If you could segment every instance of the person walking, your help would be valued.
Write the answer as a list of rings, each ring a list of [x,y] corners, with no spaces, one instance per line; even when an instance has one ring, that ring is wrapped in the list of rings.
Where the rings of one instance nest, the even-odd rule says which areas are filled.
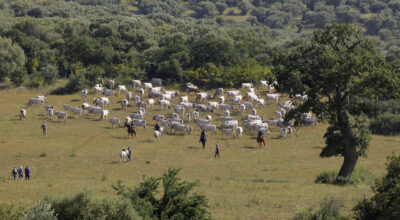
[[[132,159],[132,152],[130,147],[128,147],[128,153],[129,151],[128,156],[128,161],[129,163]]]
[[[18,172],[16,168],[17,167],[14,167],[11,173],[11,174],[14,178],[14,181],[16,181],[18,176]]]
[[[43,136],[46,136],[47,132],[47,128],[48,126],[44,121],[41,126],[43,132]]]
[[[25,180],[30,180],[30,174],[31,172],[29,167],[27,166],[26,165],[25,172]]]
[[[203,147],[203,149],[205,149],[205,145],[207,141],[206,134],[205,135],[205,130],[203,129],[201,133],[199,142],[201,142]]]
[[[18,170],[17,169],[18,174],[18,178],[24,179],[23,178],[23,169],[22,164]]]
[[[215,157],[216,159],[217,155],[219,159],[220,157],[220,151],[219,146],[220,145],[216,144]]]

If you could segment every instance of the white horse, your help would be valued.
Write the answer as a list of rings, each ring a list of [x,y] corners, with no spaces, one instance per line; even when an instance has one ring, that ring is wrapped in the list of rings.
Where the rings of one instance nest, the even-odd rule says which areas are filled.
[[[124,149],[120,152],[119,157],[120,155],[120,165],[121,163],[122,162],[128,162],[128,159],[129,151]]]

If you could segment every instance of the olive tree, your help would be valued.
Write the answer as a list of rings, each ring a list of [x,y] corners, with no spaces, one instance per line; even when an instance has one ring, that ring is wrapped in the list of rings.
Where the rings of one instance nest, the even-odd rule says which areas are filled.
[[[346,24],[333,24],[321,30],[315,31],[311,40],[306,42],[300,42],[294,49],[277,54],[274,60],[274,71],[282,88],[290,91],[290,96],[306,93],[309,99],[302,103],[294,110],[288,113],[285,120],[295,119],[296,126],[301,123],[303,113],[311,111],[319,118],[328,122],[329,126],[324,136],[326,144],[321,153],[320,157],[343,156],[344,160],[338,175],[339,177],[350,178],[360,156],[366,155],[370,137],[370,133],[365,123],[365,118],[378,116],[378,112],[374,101],[383,98],[388,98],[398,95],[398,76],[387,68],[382,58],[376,54],[372,43],[364,39],[358,30],[353,26]]]

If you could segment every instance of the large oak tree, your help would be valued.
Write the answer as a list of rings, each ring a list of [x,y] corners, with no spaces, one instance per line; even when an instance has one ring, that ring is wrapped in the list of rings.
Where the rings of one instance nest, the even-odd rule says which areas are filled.
[[[286,116],[285,120],[295,119],[297,125],[301,122],[302,113],[312,111],[319,118],[330,123],[324,136],[326,144],[321,153],[320,157],[343,156],[344,160],[339,173],[339,177],[350,178],[358,160],[359,156],[365,155],[369,145],[370,133],[366,124],[368,118],[377,117],[379,113],[375,103],[381,98],[387,99],[398,95],[399,76],[389,70],[383,60],[374,49],[373,43],[363,38],[358,29],[353,26],[345,24],[333,24],[321,30],[315,31],[310,41],[300,41],[294,49],[278,52],[274,60],[274,71],[282,88],[288,91],[292,97],[299,93],[308,95],[308,100],[301,104]]]

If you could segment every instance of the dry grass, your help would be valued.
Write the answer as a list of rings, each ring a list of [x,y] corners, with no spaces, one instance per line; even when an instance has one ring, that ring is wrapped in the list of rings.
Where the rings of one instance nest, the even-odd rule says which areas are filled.
[[[125,128],[111,129],[108,120],[99,121],[97,117],[85,116],[76,119],[70,118],[65,124],[54,120],[49,122],[48,136],[43,138],[40,128],[41,121],[46,121],[43,107],[32,107],[27,110],[27,120],[18,121],[18,110],[26,105],[27,99],[44,93],[38,90],[24,90],[13,89],[0,92],[0,202],[10,202],[22,205],[31,205],[46,194],[72,194],[87,188],[102,196],[116,195],[110,186],[120,180],[131,186],[141,181],[143,175],[152,176],[159,176],[169,167],[182,168],[180,175],[185,180],[199,180],[200,184],[197,190],[205,194],[209,200],[210,210],[213,216],[219,219],[287,219],[295,213],[297,208],[317,205],[325,196],[330,195],[344,199],[346,203],[346,211],[350,210],[355,201],[365,195],[371,195],[370,186],[365,185],[340,187],[313,183],[315,178],[322,170],[334,170],[340,168],[341,158],[322,159],[318,157],[321,148],[324,144],[322,137],[327,126],[299,129],[285,139],[280,139],[277,130],[274,128],[265,148],[257,149],[254,137],[246,134],[241,138],[227,141],[219,135],[210,137],[205,150],[201,149],[198,139],[200,131],[196,126],[192,136],[164,135],[161,143],[153,142],[153,123],[150,116],[161,113],[157,106],[145,116],[150,126],[145,130],[138,128],[138,139],[128,139]],[[400,152],[400,137],[391,137],[373,136],[368,158],[360,158],[358,166],[362,166],[373,172],[377,176],[383,176],[386,156],[392,152]],[[78,94],[65,96],[49,96],[47,102],[60,110],[63,103],[78,106],[82,103],[80,96]],[[29,182],[21,181],[14,183],[10,175],[12,167],[30,165],[32,172],[32,178]],[[133,147],[134,159],[132,163],[119,165],[118,151],[128,146]],[[112,117],[118,117],[122,120],[128,113],[120,110],[119,97],[114,98],[110,107]],[[272,104],[258,112],[267,117],[272,116],[277,107]],[[213,158],[215,143],[219,143],[221,148],[221,159]],[[137,107],[129,106],[128,112],[136,111]],[[87,100],[91,100],[94,96],[90,94]],[[240,118],[236,111],[234,117]],[[40,157],[44,152],[47,157]]]

